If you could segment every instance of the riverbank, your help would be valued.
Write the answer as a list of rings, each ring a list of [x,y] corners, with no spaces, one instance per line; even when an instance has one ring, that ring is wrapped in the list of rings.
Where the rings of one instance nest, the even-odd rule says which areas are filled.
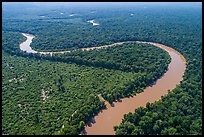
[[[167,51],[171,58],[171,61],[168,67],[168,71],[161,78],[156,81],[154,85],[149,87],[145,88],[143,92],[132,97],[127,98],[123,98],[120,102],[114,102],[114,105],[102,111],[96,116],[94,118],[95,123],[90,126],[86,125],[85,130],[85,134],[115,134],[113,127],[120,124],[124,115],[130,112],[134,112],[135,109],[139,107],[145,107],[146,103],[148,102],[153,103],[161,98],[161,96],[168,94],[168,90],[171,90],[175,88],[177,84],[179,84],[183,77],[186,67],[186,61],[184,57],[177,51],[172,48],[169,47],[162,44],[152,42],[138,41],[128,41],[124,42],[118,42],[113,44],[97,47],[83,48],[80,50],[91,50],[109,47],[112,46],[120,45],[127,42],[131,42],[144,43],[150,44],[158,47],[166,51]],[[62,54],[72,52],[72,51],[67,50],[69,51],[46,52],[41,52],[35,51],[32,53],[49,54]],[[31,35],[26,34],[28,35],[23,35],[27,37],[27,45],[24,43],[24,47],[25,46],[29,46],[28,47],[24,49],[32,49],[29,44],[33,41],[31,37],[35,37]],[[21,48],[23,45],[20,45]]]
[[[136,108],[143,107],[145,107],[147,102],[152,103],[159,100],[163,96],[168,95],[168,91],[173,89],[182,81],[183,77],[186,67],[186,61],[184,57],[177,51],[172,48],[166,46],[162,44],[150,42],[146,42],[138,41],[140,43],[147,43],[159,47],[168,52],[171,58],[171,61],[168,67],[168,71],[161,78],[157,80],[153,86],[150,86],[144,89],[144,91],[132,97],[120,99],[122,100],[118,102],[114,102],[114,103],[113,107],[105,109],[96,116],[94,118],[95,123],[90,126],[86,125],[85,130],[83,133],[89,135],[114,135],[115,133],[113,127],[120,124],[121,123],[124,116],[124,114],[126,114],[130,112],[134,112]]]

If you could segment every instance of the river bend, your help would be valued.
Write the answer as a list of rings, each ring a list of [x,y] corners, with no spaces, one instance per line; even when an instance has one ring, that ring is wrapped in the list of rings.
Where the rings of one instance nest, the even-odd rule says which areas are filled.
[[[172,90],[173,89],[182,81],[183,77],[186,67],[186,59],[177,51],[170,47],[158,43],[141,41],[125,41],[128,42],[147,43],[159,47],[164,50],[169,54],[171,58],[171,62],[168,66],[168,71],[159,79],[156,82],[153,86],[146,87],[143,92],[140,93],[135,96],[127,98],[123,98],[120,102],[114,102],[114,107],[108,106],[107,105],[107,109],[101,111],[98,115],[93,118],[94,120],[94,124],[88,125],[86,125],[85,130],[83,134],[94,135],[114,135],[115,133],[113,127],[120,124],[122,121],[124,114],[126,114],[130,112],[134,112],[136,108],[142,107],[146,107],[145,106],[147,102],[153,103],[158,100],[162,98],[160,97],[168,94],[168,90]],[[20,44],[20,49],[29,53],[51,54],[62,54],[71,52],[72,51],[68,51],[46,52],[41,52],[33,50],[30,46],[32,40],[35,36],[28,34],[22,33],[23,36],[27,37],[26,41]],[[126,42],[118,42],[116,43],[102,46],[98,47],[83,48],[80,50],[90,50],[103,48],[113,46],[120,45]]]

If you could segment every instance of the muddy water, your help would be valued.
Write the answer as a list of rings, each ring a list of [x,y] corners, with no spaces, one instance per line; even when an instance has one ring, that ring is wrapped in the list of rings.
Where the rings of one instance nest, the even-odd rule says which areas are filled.
[[[171,90],[175,88],[177,84],[179,84],[182,79],[184,73],[186,68],[186,61],[184,57],[178,52],[173,49],[168,47],[161,44],[153,43],[149,42],[150,45],[151,44],[157,46],[167,51],[171,57],[171,61],[168,67],[168,71],[164,74],[162,78],[158,79],[156,82],[156,84],[151,87],[147,87],[143,92],[133,97],[127,98],[122,99],[122,102],[114,102],[114,107],[110,107],[105,110],[101,112],[96,116],[94,118],[95,123],[90,126],[86,126],[85,129],[85,134],[92,135],[114,135],[115,133],[113,127],[120,124],[122,121],[124,114],[126,114],[130,112],[134,112],[135,109],[141,106],[144,108],[147,102],[153,103],[158,100],[163,96],[167,94],[169,89],[170,90]],[[148,43],[148,42],[138,42],[141,43]]]
[[[119,102],[114,102],[114,107],[108,106],[107,105],[107,109],[101,111],[98,115],[94,117],[94,124],[90,125],[86,125],[85,130],[83,134],[94,135],[114,135],[115,133],[113,127],[120,124],[123,118],[124,114],[126,114],[130,112],[134,112],[135,109],[139,107],[145,107],[145,106],[147,102],[153,103],[158,100],[162,98],[160,97],[168,94],[168,90],[171,90],[175,88],[180,82],[183,79],[183,75],[185,71],[186,67],[186,61],[184,57],[177,51],[172,48],[166,46],[158,43],[139,41],[126,41],[128,42],[147,43],[159,47],[168,52],[171,58],[171,61],[168,67],[168,71],[159,79],[156,82],[153,86],[145,88],[143,92],[136,95],[136,96],[128,98],[121,99],[121,101]],[[27,37],[26,41],[20,45],[21,50],[28,52],[46,54],[62,54],[72,52],[70,51],[48,52],[41,52],[35,51],[30,47],[30,43],[31,43],[34,36],[27,34],[22,34]],[[90,50],[103,48],[113,46],[120,45],[126,42],[118,42],[116,43],[102,46],[98,47],[83,48],[80,50]]]
[[[20,49],[23,51],[26,51],[28,53],[34,53],[47,54],[51,54],[49,55],[56,54],[61,54],[68,53],[71,51],[58,51],[54,52],[56,51],[50,52],[42,52],[33,50],[30,46],[31,42],[32,44],[32,39],[36,36],[34,36],[30,34],[23,33],[21,34],[27,38],[27,40],[26,41],[21,43],[20,45]]]
[[[37,51],[34,51],[30,46],[31,43],[33,38],[34,38],[34,36],[29,34],[22,33],[22,35],[26,37],[28,39],[26,41],[21,43],[20,45],[20,49],[23,51],[25,51],[29,53],[37,53]]]

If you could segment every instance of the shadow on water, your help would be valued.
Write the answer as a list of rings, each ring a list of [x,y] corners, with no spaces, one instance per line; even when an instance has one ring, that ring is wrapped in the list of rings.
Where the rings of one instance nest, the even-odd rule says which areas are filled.
[[[157,81],[163,77],[164,75],[164,74],[161,76],[151,84],[150,85],[151,88],[153,86],[156,85]],[[167,72],[169,69],[170,68],[167,68]],[[165,73],[166,73],[166,72],[165,71]]]
[[[119,99],[116,101],[121,102],[122,102],[122,99]]]
[[[113,103],[112,102],[111,107],[115,107],[115,104]]]
[[[92,123],[88,123],[88,125],[87,123],[88,127],[92,127]]]
[[[87,133],[85,129],[81,132],[82,133],[78,135],[87,135]]]
[[[149,86],[151,87],[155,85],[156,85],[157,81],[155,81]]]
[[[96,123],[95,119],[93,117],[91,121],[92,123],[92,124]]]
[[[87,123],[88,127],[92,127],[92,125],[96,123],[95,119],[93,118]]]

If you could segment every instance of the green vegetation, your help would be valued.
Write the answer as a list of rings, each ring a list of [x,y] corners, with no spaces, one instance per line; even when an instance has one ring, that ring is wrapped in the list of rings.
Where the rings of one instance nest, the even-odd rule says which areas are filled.
[[[56,8],[28,6],[23,10],[20,8],[13,8],[5,10],[3,4],[2,38],[3,36],[2,50],[2,134],[78,134],[84,129],[84,124],[88,121],[104,107],[104,103],[100,102],[98,95],[101,94],[103,98],[111,102],[118,98],[132,95],[139,92],[145,87],[152,83],[152,81],[159,78],[166,70],[169,57],[164,51],[156,47],[144,44],[125,44],[117,47],[83,52],[79,51],[63,55],[46,56],[35,54],[28,54],[19,50],[19,43],[24,41],[26,38],[22,36],[20,32],[30,33],[36,36],[31,45],[34,49],[46,51],[71,50],[84,47],[99,46],[122,41],[137,40],[151,41],[161,43],[171,47],[180,52],[186,58],[188,63],[184,78],[180,85],[159,101],[154,104],[147,104],[147,108],[139,108],[134,113],[125,115],[123,122],[115,128],[117,134],[202,134],[202,112],[201,108],[202,100],[202,71],[202,30],[202,15],[200,7],[193,7],[183,6],[182,8],[174,7],[157,7],[151,6],[147,8],[137,7],[108,8],[103,7],[99,8]],[[100,25],[94,26],[86,21],[94,18]],[[75,16],[68,16],[74,13],[78,14]],[[60,12],[65,13],[60,16]],[[130,13],[135,13],[131,17]]]
[[[202,102],[202,35],[201,14],[201,10],[196,10],[191,13],[187,14],[190,10],[185,13],[181,10],[176,15],[176,20],[171,21],[171,29],[165,29],[166,35],[157,35],[160,37],[155,39],[160,39],[161,42],[163,42],[177,50],[186,58],[188,63],[186,72],[185,72],[183,80],[179,86],[173,90],[166,96],[159,101],[154,104],[147,104],[145,108],[139,108],[135,110],[135,113],[130,113],[124,116],[123,122],[118,126],[114,127],[117,135],[144,135],[148,134],[155,135],[161,134],[166,135],[174,135],[172,134],[181,135],[191,134],[195,135],[202,134],[202,108],[201,110]],[[173,27],[173,26],[178,29],[173,32],[172,33]],[[184,17],[188,15],[188,18]],[[163,28],[161,26],[160,30]],[[177,27],[174,26],[180,25]]]
[[[81,51],[81,50],[67,54],[57,54],[53,56],[64,58],[67,60],[77,60],[78,62],[82,61],[81,62],[87,65],[91,65],[97,67],[107,68],[110,69],[121,70],[127,72],[131,72],[135,73],[142,72],[145,70],[145,72],[149,73],[159,73],[163,74],[166,69],[167,71],[167,64],[163,66],[162,71],[157,69],[153,71],[153,67],[155,66],[151,66],[151,62],[147,61],[149,60],[153,60],[151,61],[156,63],[154,64],[160,66],[160,62],[162,64],[166,62],[165,60],[168,59],[168,63],[170,63],[170,58],[167,52],[165,53],[167,54],[158,54],[158,52],[163,52],[162,49],[161,49],[150,44],[127,43],[126,43],[125,44],[119,45],[112,47],[108,47],[103,49],[99,49],[87,51]],[[159,59],[161,60],[156,60]]]
[[[3,45],[2,47],[3,51],[5,51],[11,54],[12,55],[19,55],[19,53],[23,54],[23,51],[20,50],[19,45],[20,43],[26,40],[26,37],[24,37],[17,32],[9,32],[9,33],[5,31],[2,31],[2,37],[7,38],[3,41]],[[17,43],[11,43],[11,41],[16,42],[17,40]]]
[[[169,57],[168,53],[152,45],[126,44],[114,48],[102,49],[98,59],[92,59],[102,63],[100,56],[109,55],[108,51],[110,50],[113,55],[111,62],[117,57],[119,63],[128,52],[132,59],[137,60],[147,60],[144,62],[140,62],[135,64],[124,62],[120,65],[133,66],[137,65],[140,66],[137,73],[129,72],[125,72],[120,70],[87,66],[67,63],[65,56],[71,56],[76,57],[81,54],[88,57],[83,58],[85,59],[96,55],[95,51],[91,51],[83,53],[82,52],[64,55],[65,57],[61,57],[53,56],[54,57],[44,56],[39,59],[40,54],[34,58],[30,57],[28,53],[18,52],[21,55],[28,55],[27,58],[9,54],[3,50],[3,63],[2,61],[3,74],[2,78],[3,80],[2,91],[3,99],[3,133],[16,134],[79,134],[84,128],[84,123],[86,123],[103,108],[105,108],[104,103],[100,101],[98,94],[110,102],[112,102],[119,98],[132,95],[133,93],[137,93],[157,79],[167,68]],[[19,46],[19,41],[23,40],[20,33],[5,32],[3,36],[3,49],[8,49],[12,46],[14,48]],[[155,73],[149,74],[151,69],[156,70]],[[152,68],[144,69],[147,65],[152,66]],[[149,54],[143,51],[148,50]],[[58,62],[59,58],[64,59]],[[116,54],[121,54],[121,56],[116,56]],[[45,59],[49,57],[49,61]]]
[[[109,69],[114,70],[120,70],[126,72],[133,72],[135,80],[130,83],[126,85],[126,89],[121,90],[113,91],[109,94],[103,94],[103,97],[107,100],[112,103],[116,99],[126,97],[131,95],[132,91],[139,93],[148,85],[150,85],[156,80],[164,74],[168,67],[168,63],[170,63],[170,58],[167,52],[166,53],[161,49],[152,45],[146,44],[128,43],[123,44],[114,47],[109,47],[104,49],[100,49],[88,51],[79,51],[73,52],[69,54],[57,54],[52,57],[57,58],[64,61],[71,60],[71,62],[75,62],[78,64],[83,64],[83,65]],[[157,54],[161,52],[163,54]]]

